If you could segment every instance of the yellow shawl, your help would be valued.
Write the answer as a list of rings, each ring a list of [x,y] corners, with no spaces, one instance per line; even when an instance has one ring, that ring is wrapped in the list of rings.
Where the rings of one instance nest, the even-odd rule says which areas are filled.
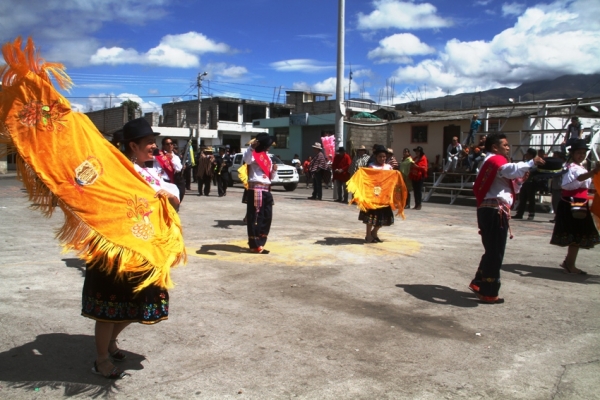
[[[592,179],[592,181],[596,190],[590,210],[591,212],[597,218],[594,218],[597,227],[600,231],[600,195],[597,190],[600,190],[600,174],[595,174]]]
[[[246,190],[249,186],[248,183],[248,168],[247,164],[242,164],[238,169],[238,177],[243,184]]]
[[[347,183],[347,187],[348,191],[353,193],[353,197],[351,204],[355,202],[362,211],[390,206],[394,210],[398,211],[396,215],[400,215],[404,219],[404,209],[407,197],[407,190],[400,172],[396,170],[382,170],[370,168],[359,168]]]
[[[49,74],[53,76],[58,85],[64,89],[70,87],[71,81],[61,64],[46,63],[36,54],[33,42],[30,38],[22,51],[20,37],[13,43],[7,43],[1,48],[7,64],[0,70],[3,86],[0,95],[0,144],[5,144],[8,152],[17,154],[17,174],[23,181],[32,202],[48,218],[57,206],[64,212],[65,221],[57,236],[65,251],[73,250],[84,260],[106,271],[117,268],[119,273],[127,272],[137,276],[144,275],[145,280],[137,286],[136,291],[152,284],[165,288],[172,287],[170,268],[186,260],[186,256],[179,217],[165,198],[154,198],[156,192],[133,168],[132,162],[102,136],[86,115],[72,111],[69,103],[52,85]]]

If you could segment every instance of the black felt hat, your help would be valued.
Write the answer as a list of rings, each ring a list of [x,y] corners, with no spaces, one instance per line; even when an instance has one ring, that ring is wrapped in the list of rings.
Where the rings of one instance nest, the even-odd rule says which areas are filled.
[[[375,145],[373,149],[373,154],[376,154],[374,155],[384,152],[382,153],[387,153],[387,149],[382,145]]]
[[[576,150],[582,149],[589,150],[589,148],[586,140],[584,139],[578,139],[574,141],[573,141],[568,149],[569,152],[572,153]]]
[[[260,133],[256,136],[256,140],[260,143],[259,144],[255,149],[256,152],[260,152],[264,151],[270,147],[273,143],[274,142],[274,138],[266,133]]]
[[[153,135],[157,137],[160,133],[153,131],[149,123],[143,118],[137,118],[126,123],[123,128],[123,141],[128,142],[133,141],[144,137]]]
[[[532,170],[531,175],[532,179],[547,179],[552,178],[558,175],[561,175],[566,172],[563,165],[563,161],[559,158],[553,157],[544,158],[545,164],[543,165],[539,165],[536,169]]]

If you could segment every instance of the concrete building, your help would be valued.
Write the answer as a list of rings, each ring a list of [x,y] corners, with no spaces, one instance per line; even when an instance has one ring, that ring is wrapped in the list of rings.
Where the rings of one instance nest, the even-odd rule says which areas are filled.
[[[569,100],[554,100],[513,104],[509,106],[491,106],[483,109],[432,111],[407,116],[390,122],[393,138],[392,148],[397,155],[405,148],[413,149],[417,146],[422,146],[433,170],[441,168],[445,152],[453,137],[457,135],[462,144],[468,134],[472,116],[477,114],[482,123],[482,125],[475,140],[476,144],[481,135],[500,131],[506,134],[512,146],[512,158],[520,161],[528,147],[543,149],[548,153],[554,150],[559,150],[565,130],[572,116],[577,115],[581,119],[585,136],[599,129],[600,118],[597,107],[600,107],[600,99],[573,99]]]
[[[172,127],[197,127],[199,109],[201,114],[200,133],[197,144],[211,146],[229,145],[232,149],[237,150],[243,148],[248,141],[259,133],[268,131],[264,128],[253,125],[252,121],[257,119],[285,117],[290,115],[293,105],[225,97],[203,98],[200,103],[196,100],[167,103],[162,105],[163,113],[163,120],[161,126]]]
[[[313,154],[312,146],[316,142],[320,142],[322,136],[335,135],[335,110],[338,104],[336,100],[330,100],[332,94],[297,90],[299,91],[286,91],[286,104],[293,105],[294,113],[286,117],[274,118],[264,118],[254,120],[254,127],[267,128],[270,134],[276,137],[276,144],[272,151],[285,161],[291,160],[296,153],[303,160]],[[393,107],[378,105],[368,100],[355,99],[343,102],[346,111],[342,144],[349,152],[361,145],[371,148],[373,144],[383,144],[389,146],[392,141],[391,131],[386,119],[398,118],[398,114]],[[361,118],[361,113],[379,115],[383,119]]]

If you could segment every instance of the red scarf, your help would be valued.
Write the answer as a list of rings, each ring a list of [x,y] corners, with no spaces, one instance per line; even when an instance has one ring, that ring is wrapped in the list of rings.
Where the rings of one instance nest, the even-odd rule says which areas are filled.
[[[473,186],[473,191],[477,201],[477,206],[479,206],[483,201],[497,175],[499,168],[508,162],[505,157],[500,155],[496,155],[491,157],[484,162]]]
[[[174,174],[175,172],[172,164],[170,159],[167,156],[165,152],[161,151],[160,150],[159,155],[155,156],[155,158],[158,162],[161,167],[167,174],[171,183],[175,183]]]
[[[258,165],[262,170],[266,176],[270,179],[270,175],[272,166],[272,162],[266,151],[260,152],[260,153],[253,150],[252,154],[253,154],[254,159]]]

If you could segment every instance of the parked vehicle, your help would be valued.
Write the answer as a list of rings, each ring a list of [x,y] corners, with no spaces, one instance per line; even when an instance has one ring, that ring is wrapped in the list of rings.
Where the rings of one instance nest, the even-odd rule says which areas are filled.
[[[299,176],[295,167],[285,164],[277,157],[269,153],[269,157],[271,158],[272,162],[278,165],[278,169],[275,178],[270,182],[275,186],[283,186],[286,191],[293,191],[297,188],[299,180]],[[233,164],[230,170],[231,180],[236,183],[240,183],[241,182],[238,176],[238,169],[243,163],[242,159],[243,155],[242,153],[236,153],[233,158]]]

